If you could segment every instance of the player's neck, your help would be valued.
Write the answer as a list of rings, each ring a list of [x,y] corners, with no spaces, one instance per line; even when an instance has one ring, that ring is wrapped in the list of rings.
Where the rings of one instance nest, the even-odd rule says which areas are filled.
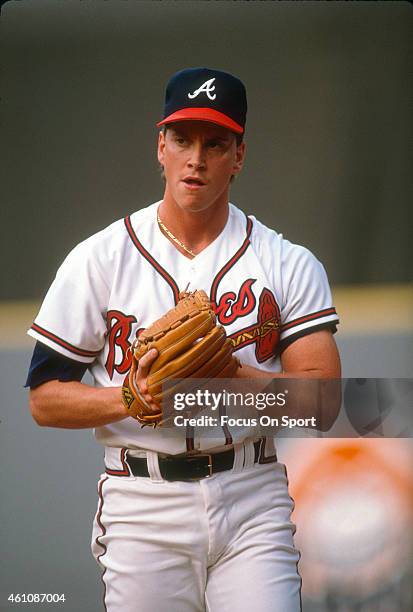
[[[196,254],[203,250],[216,239],[225,227],[229,213],[228,200],[222,201],[204,210],[200,211],[185,210],[181,207],[165,192],[165,196],[158,210],[159,216],[162,222],[173,235],[187,247]]]

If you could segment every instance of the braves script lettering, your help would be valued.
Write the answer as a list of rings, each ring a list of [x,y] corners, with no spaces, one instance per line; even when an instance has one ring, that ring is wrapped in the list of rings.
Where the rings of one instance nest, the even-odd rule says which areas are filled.
[[[107,314],[107,322],[109,350],[105,366],[111,380],[115,369],[120,374],[124,374],[130,369],[131,361],[131,355],[129,349],[131,345],[129,341],[129,337],[131,333],[132,324],[138,320],[132,315],[126,315],[117,310],[110,310]],[[116,360],[120,353],[120,359]],[[116,351],[116,347],[121,350]]]
[[[219,321],[223,325],[228,325],[234,322],[238,318],[247,315],[255,309],[256,299],[251,288],[256,279],[247,279],[242,285],[238,293],[238,297],[234,292],[227,292],[222,295],[215,309],[215,312]]]

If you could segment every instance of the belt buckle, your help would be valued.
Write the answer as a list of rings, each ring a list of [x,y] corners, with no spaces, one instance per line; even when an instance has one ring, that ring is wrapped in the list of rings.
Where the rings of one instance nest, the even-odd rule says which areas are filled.
[[[207,453],[202,453],[195,455],[192,457],[199,459],[197,458],[205,457],[208,459],[207,468],[208,468],[208,472],[205,476],[201,476],[201,478],[208,478],[212,476],[213,472],[212,455]],[[199,479],[198,477],[197,480]]]

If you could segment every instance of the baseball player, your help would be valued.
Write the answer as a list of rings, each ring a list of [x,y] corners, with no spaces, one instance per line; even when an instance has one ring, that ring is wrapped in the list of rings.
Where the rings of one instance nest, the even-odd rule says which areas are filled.
[[[244,134],[247,106],[245,87],[236,76],[217,70],[193,67],[174,74],[167,86],[163,119],[159,122],[158,159],[163,169],[165,187],[162,199],[116,222],[75,247],[62,264],[28,333],[37,340],[28,377],[31,411],[38,425],[68,428],[94,428],[97,441],[104,446],[105,470],[98,484],[99,499],[93,530],[92,551],[102,570],[105,608],[110,612],[150,612],[163,609],[174,612],[222,611],[295,612],[300,609],[299,554],[293,543],[292,501],[289,496],[284,466],[277,461],[273,438],[257,438],[246,428],[236,432],[222,426],[214,439],[196,434],[185,437],[164,437],[159,428],[143,427],[129,415],[121,397],[121,386],[131,364],[130,347],[137,334],[175,305],[182,290],[205,290],[241,364],[235,377],[299,377],[340,378],[340,361],[332,334],[338,321],[324,268],[308,250],[290,242],[229,202],[230,181],[241,171],[245,156]],[[150,351],[140,360],[135,381],[148,406],[157,405],[148,393],[147,376],[157,350]],[[80,382],[86,368],[93,374],[94,388]]]

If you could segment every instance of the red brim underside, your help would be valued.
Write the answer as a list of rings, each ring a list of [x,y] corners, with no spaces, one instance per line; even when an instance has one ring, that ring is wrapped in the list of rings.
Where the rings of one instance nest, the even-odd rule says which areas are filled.
[[[245,131],[242,126],[241,126],[226,115],[213,109],[207,108],[186,108],[177,111],[164,119],[157,124],[157,127],[170,123],[187,120],[192,120],[205,121],[222,126],[236,133],[241,134]]]

